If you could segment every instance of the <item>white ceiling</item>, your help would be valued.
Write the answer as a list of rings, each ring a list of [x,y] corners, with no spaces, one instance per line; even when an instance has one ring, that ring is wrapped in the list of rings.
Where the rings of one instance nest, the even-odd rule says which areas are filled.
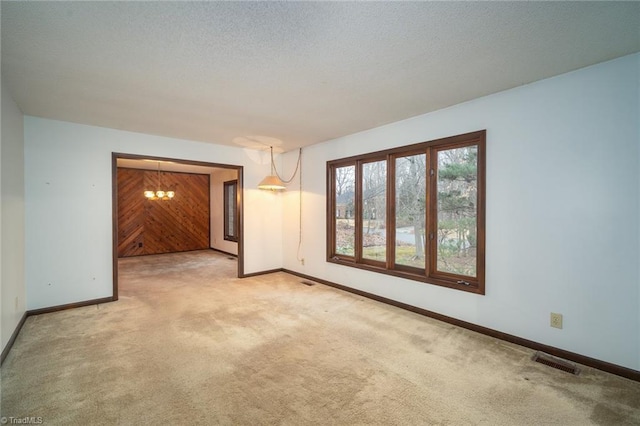
[[[640,2],[5,2],[1,2],[2,72],[8,89],[25,114],[106,127],[213,143],[261,146],[255,138],[286,151],[393,122],[635,52],[640,51]]]

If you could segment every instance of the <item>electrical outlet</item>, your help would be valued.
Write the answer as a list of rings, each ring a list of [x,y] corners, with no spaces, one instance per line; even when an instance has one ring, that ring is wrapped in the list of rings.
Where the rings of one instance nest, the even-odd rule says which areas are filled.
[[[301,265],[305,266],[304,265],[305,263],[305,259],[303,257],[300,261]]]
[[[563,327],[563,318],[562,314],[552,312],[550,315],[550,326],[555,328],[562,329]]]

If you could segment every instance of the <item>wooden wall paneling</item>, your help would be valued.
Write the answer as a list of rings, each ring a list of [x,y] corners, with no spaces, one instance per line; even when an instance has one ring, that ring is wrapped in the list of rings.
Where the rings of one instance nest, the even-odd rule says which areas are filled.
[[[210,204],[209,175],[168,172],[162,172],[160,177],[162,189],[171,189],[177,193],[171,201],[148,200],[142,195],[145,189],[158,189],[158,172],[152,171],[118,168],[118,196],[119,210],[137,218],[142,217],[142,229],[140,234],[135,226],[127,226],[127,218],[120,218],[119,235],[119,249],[121,245],[129,250],[119,251],[119,256],[133,256],[143,254],[156,254],[185,251],[209,248],[210,231],[209,216]],[[120,186],[120,173],[126,170],[141,176],[138,180],[127,185]],[[136,243],[142,242],[144,247],[133,247],[132,239]]]
[[[142,194],[143,181],[144,175],[137,170],[119,168],[117,174],[118,196],[118,257],[134,256],[144,254],[144,209],[146,201]]]
[[[183,213],[184,215],[183,219],[180,223],[179,231],[187,235],[191,236],[190,240],[197,241],[201,248],[210,248],[210,175],[190,175],[190,180],[185,180],[184,176],[177,175],[177,185],[186,187],[188,189],[184,193],[189,195],[185,200]]]

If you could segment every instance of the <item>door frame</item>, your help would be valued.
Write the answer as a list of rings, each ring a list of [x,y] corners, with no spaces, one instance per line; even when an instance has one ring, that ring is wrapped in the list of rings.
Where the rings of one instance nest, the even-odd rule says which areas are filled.
[[[205,162],[193,160],[179,159],[146,155],[132,154],[112,152],[112,246],[113,290],[112,301],[118,300],[118,201],[117,178],[117,159],[147,160],[156,161],[167,161],[181,164],[216,168],[237,170],[238,189],[237,194],[238,230],[238,246],[237,277],[240,278],[244,277],[244,242],[243,211],[243,166]]]

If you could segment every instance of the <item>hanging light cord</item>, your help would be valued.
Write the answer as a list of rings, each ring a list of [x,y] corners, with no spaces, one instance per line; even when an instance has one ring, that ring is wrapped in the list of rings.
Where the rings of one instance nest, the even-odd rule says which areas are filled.
[[[283,183],[287,184],[291,182],[294,178],[297,172],[300,171],[299,176],[299,239],[296,257],[299,262],[303,261],[303,258],[300,257],[300,252],[302,244],[302,195],[303,191],[302,184],[302,170],[301,166],[302,154],[302,148],[299,148],[299,152],[296,167],[290,179],[286,180],[281,177],[278,173],[275,164],[273,154],[273,147],[269,147],[271,148],[271,163],[272,173],[275,172],[275,174]]]
[[[301,159],[302,148],[299,149],[299,153],[297,162],[296,167],[290,179],[286,180],[281,177],[278,173],[276,168],[275,165],[273,154],[273,147],[271,147],[271,163],[272,171],[274,171],[276,176],[284,183],[287,184],[291,182],[295,176],[300,167]]]

